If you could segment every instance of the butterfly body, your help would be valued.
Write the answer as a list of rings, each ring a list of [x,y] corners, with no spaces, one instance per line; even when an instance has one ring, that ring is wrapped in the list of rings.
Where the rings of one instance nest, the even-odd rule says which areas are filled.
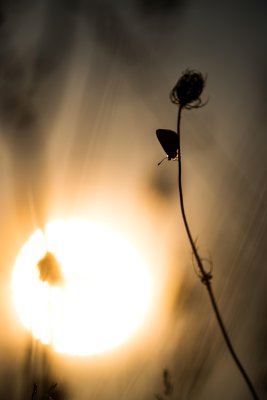
[[[179,145],[179,139],[177,133],[174,131],[166,129],[157,129],[156,132],[157,137],[163,149],[167,155],[168,160],[177,159],[178,155]]]

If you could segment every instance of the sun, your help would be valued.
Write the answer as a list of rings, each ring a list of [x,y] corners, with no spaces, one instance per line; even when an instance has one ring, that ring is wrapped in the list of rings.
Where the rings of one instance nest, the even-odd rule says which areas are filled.
[[[43,232],[39,230],[35,231],[22,248],[15,262],[12,280],[13,297],[16,309],[23,325],[32,332],[33,336],[45,344],[50,344],[58,352],[74,355],[89,355],[101,353],[116,347],[123,343],[138,330],[147,315],[151,303],[152,287],[152,281],[151,274],[147,265],[138,251],[128,240],[106,225],[81,219],[55,220],[47,224]]]

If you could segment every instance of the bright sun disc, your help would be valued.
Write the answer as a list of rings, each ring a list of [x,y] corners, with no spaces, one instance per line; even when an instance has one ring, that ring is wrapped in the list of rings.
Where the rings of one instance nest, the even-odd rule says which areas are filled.
[[[148,269],[139,253],[126,239],[107,226],[89,221],[76,219],[60,220],[47,223],[44,233],[38,230],[30,237],[21,250],[16,260],[13,273],[12,285],[15,307],[24,326],[32,332],[33,336],[43,343],[51,344],[57,352],[75,355],[89,355],[104,352],[115,347],[124,342],[138,329],[146,316],[151,299],[151,277]],[[48,254],[52,254],[58,263],[61,279],[53,281],[45,278],[45,269],[42,276],[37,266]]]

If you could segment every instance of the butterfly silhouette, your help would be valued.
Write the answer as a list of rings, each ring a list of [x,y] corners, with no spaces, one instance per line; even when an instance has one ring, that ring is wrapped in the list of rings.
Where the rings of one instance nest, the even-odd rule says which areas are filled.
[[[157,137],[163,149],[167,155],[167,156],[162,159],[158,164],[159,166],[165,159],[172,160],[177,160],[178,156],[179,146],[179,141],[177,133],[174,131],[166,129],[157,129],[156,132]]]

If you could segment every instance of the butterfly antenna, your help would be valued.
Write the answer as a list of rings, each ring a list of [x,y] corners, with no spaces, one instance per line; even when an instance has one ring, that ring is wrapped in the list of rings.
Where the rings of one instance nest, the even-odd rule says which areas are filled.
[[[168,156],[164,157],[161,161],[157,163],[158,167],[164,160],[168,159]]]

